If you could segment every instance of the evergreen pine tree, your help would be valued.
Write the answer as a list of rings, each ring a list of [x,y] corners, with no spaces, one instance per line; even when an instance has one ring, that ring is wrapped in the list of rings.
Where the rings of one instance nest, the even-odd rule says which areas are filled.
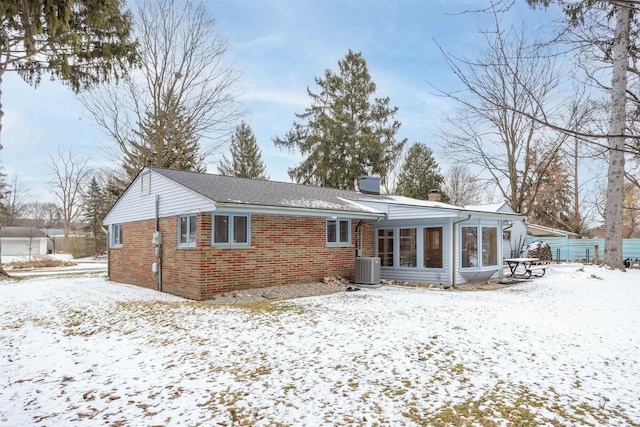
[[[250,126],[243,122],[236,128],[231,138],[230,150],[231,152],[231,160],[224,157],[217,167],[220,174],[224,175],[248,178],[265,180],[269,179],[264,165],[261,158],[261,151],[256,141],[256,139]]]
[[[396,141],[396,134],[401,124],[393,118],[398,108],[389,106],[389,98],[373,98],[377,87],[369,74],[366,62],[361,53],[354,53],[350,49],[345,58],[339,61],[339,74],[326,70],[323,78],[315,78],[321,92],[317,94],[307,89],[312,104],[303,113],[295,115],[304,123],[294,123],[293,128],[286,134],[284,139],[274,138],[275,145],[293,150],[297,149],[306,158],[301,164],[289,170],[289,176],[297,182],[346,189],[354,189],[357,178],[364,174],[367,166],[371,166],[374,173],[378,174],[384,179],[402,151],[406,140]]]
[[[419,199],[427,200],[430,190],[437,190],[442,193],[442,189],[444,182],[444,178],[439,172],[438,164],[433,157],[433,151],[423,143],[415,143],[410,149],[407,155],[399,176],[398,184],[396,190],[396,194]],[[447,201],[446,195],[442,194],[442,201]]]
[[[108,211],[109,207],[104,192],[95,176],[91,180],[85,193],[83,210],[84,218],[87,223],[86,230],[91,232],[93,236],[94,250],[95,255],[97,256],[106,251],[106,241],[104,233],[102,231],[102,220]]]
[[[163,105],[163,111],[156,112],[147,111],[138,124],[138,128],[132,131],[134,138],[127,139],[125,144],[120,146],[124,155],[123,168],[128,182],[135,177],[143,166],[153,166],[201,172],[205,172],[204,159],[205,155],[200,151],[199,137],[192,120],[187,117],[182,106],[172,96],[166,96],[167,100]]]

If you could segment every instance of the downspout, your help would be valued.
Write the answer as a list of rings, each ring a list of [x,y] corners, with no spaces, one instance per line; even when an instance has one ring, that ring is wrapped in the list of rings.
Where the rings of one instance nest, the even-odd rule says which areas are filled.
[[[356,226],[356,257],[361,257],[362,255],[362,228],[361,230],[362,221],[360,219]]]
[[[156,254],[157,276],[157,287],[158,291],[162,292],[162,242],[161,238],[156,242],[155,249]],[[159,195],[155,195],[155,233],[160,236],[159,223]]]
[[[504,268],[503,270],[504,262],[504,248],[501,247],[501,257],[499,267],[499,277],[501,280],[504,279]],[[503,227],[505,220],[500,220],[502,234],[504,235],[504,231],[511,229],[513,226],[513,222],[510,223],[507,227]],[[511,241],[511,237],[508,242],[509,242],[510,257],[512,257],[513,251],[513,247]],[[504,239],[500,239],[500,241],[504,242]]]
[[[453,254],[452,261],[452,287],[456,288],[455,287],[456,283],[456,271],[457,273],[456,264],[456,258],[457,254],[456,247],[456,241],[457,243],[456,234],[457,224],[470,220],[471,216],[472,215],[468,215],[467,218],[463,219],[453,222],[453,245],[452,250]]]

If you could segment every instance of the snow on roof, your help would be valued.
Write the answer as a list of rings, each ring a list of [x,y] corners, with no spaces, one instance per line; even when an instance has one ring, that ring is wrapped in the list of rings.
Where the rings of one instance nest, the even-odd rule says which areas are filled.
[[[537,236],[579,236],[579,234],[571,232],[566,230],[544,226],[535,224],[527,223],[528,230],[532,235]]]
[[[242,178],[153,167],[148,167],[149,170],[156,172],[217,203],[224,204],[242,204],[246,205],[319,210],[344,212],[384,216],[384,212],[372,206],[367,206],[367,202],[381,204],[442,209],[457,211],[474,211],[494,213],[503,213],[489,210],[472,209],[436,201],[423,200],[397,195],[373,194],[363,193],[356,191],[292,183]]]
[[[469,205],[465,206],[465,209],[472,210],[472,211],[489,212],[498,212],[505,204],[505,202],[502,202],[498,203],[489,204],[477,205]]]

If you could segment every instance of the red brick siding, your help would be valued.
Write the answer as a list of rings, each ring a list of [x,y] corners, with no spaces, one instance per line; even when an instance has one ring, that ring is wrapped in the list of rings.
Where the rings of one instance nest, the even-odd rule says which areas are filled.
[[[328,275],[340,275],[351,280],[354,276],[356,243],[362,235],[363,256],[373,256],[373,222],[362,221],[360,229],[356,231],[357,220],[352,220],[352,246],[327,246],[326,241],[326,219],[321,217],[310,217],[251,214],[251,245],[247,247],[211,247],[212,213],[203,213],[197,215],[197,246],[193,248],[177,248],[177,217],[161,218],[159,227],[163,233],[163,260],[162,265],[163,291],[197,300],[206,299],[217,293],[231,290],[312,282]],[[156,289],[156,275],[151,272],[151,265],[155,259],[151,242],[154,220],[124,224],[124,248],[111,250],[110,263],[112,281],[136,284]]]
[[[109,248],[109,272],[111,280],[118,282],[136,284],[146,288],[157,289],[156,277],[151,270],[151,264],[155,263],[155,258],[151,244],[151,240],[153,236],[153,232],[154,220],[148,221],[131,222],[122,225],[122,248]]]

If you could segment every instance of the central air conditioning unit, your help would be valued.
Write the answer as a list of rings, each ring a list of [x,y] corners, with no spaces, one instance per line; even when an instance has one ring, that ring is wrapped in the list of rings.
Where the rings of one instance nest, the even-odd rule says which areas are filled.
[[[379,284],[381,277],[381,262],[379,257],[356,257],[355,284],[361,284],[375,285]]]

